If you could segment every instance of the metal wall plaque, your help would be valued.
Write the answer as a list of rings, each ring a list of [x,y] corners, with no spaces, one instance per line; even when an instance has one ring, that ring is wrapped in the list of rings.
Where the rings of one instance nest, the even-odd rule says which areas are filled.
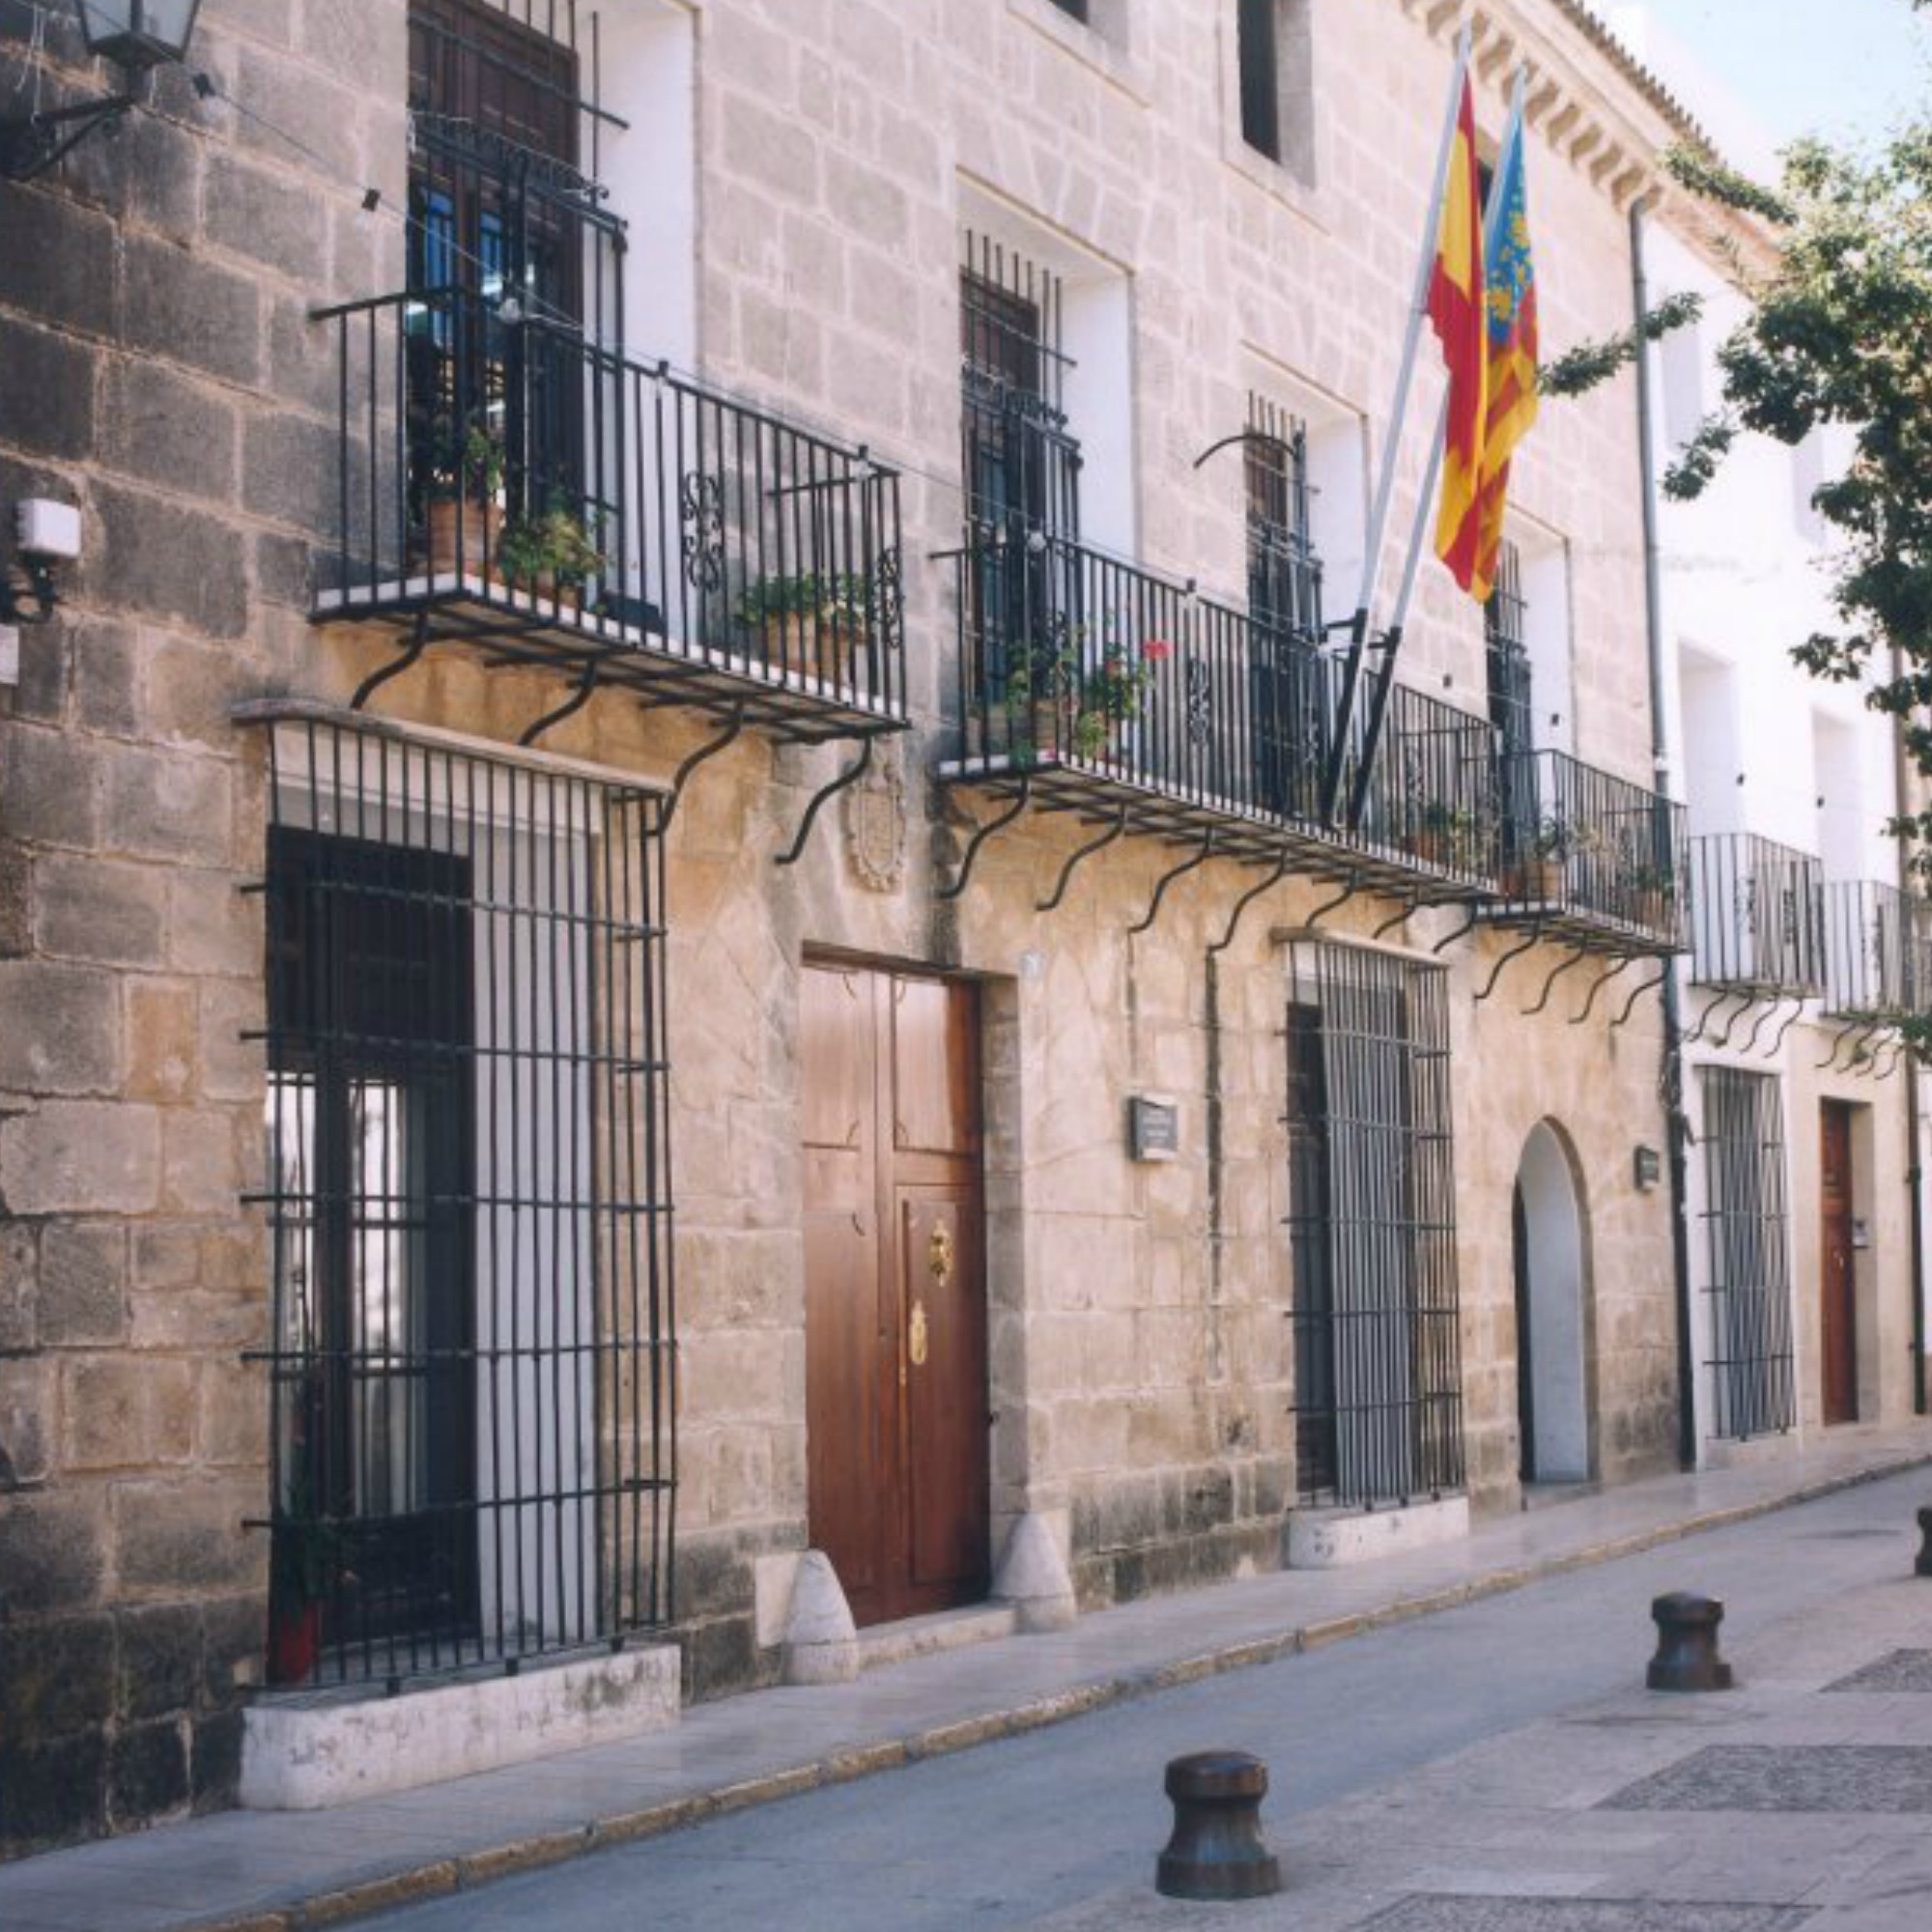
[[[1169,1095],[1147,1094],[1131,1096],[1129,1104],[1130,1149],[1135,1161],[1165,1161],[1177,1159],[1179,1151],[1179,1106]]]

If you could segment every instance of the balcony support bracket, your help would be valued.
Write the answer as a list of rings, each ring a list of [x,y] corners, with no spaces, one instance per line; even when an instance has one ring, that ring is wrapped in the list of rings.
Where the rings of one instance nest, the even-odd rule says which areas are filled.
[[[1766,1052],[1766,1059],[1775,1059],[1781,1053],[1788,1036],[1803,1016],[1805,1003],[1802,997],[1796,1001],[1792,1014],[1783,1022]]]
[[[724,751],[743,731],[745,724],[745,707],[741,703],[734,708],[729,720],[721,730],[698,745],[677,767],[665,808],[663,821],[664,829],[668,832],[679,807],[686,785],[698,767]]]
[[[1362,890],[1357,872],[1350,870],[1346,877],[1343,891],[1334,898],[1324,901],[1311,912],[1303,923],[1306,929],[1314,930],[1324,917],[1344,906]]]
[[[1605,985],[1628,970],[1641,954],[1626,954],[1613,962],[1592,984],[1581,1009],[1569,1022],[1573,1026],[1580,1027],[1588,1022],[1599,996]]]
[[[351,697],[349,710],[359,713],[379,688],[413,667],[423,655],[429,643],[430,611],[426,607],[416,611],[408,642],[396,656],[364,678]]]
[[[1127,833],[1131,825],[1131,810],[1123,805],[1112,826],[1097,838],[1077,847],[1066,859],[1051,895],[1036,902],[1036,912],[1045,913],[1057,910],[1063,902],[1074,871],[1083,861],[1117,841]]]
[[[1439,957],[1449,947],[1464,937],[1473,930],[1481,916],[1482,904],[1478,901],[1471,903],[1462,922],[1436,941],[1431,949],[1433,956]]]
[[[1539,944],[1542,936],[1540,925],[1533,923],[1526,936],[1500,955],[1495,962],[1484,986],[1473,995],[1474,1004],[1481,1005],[1492,996],[1507,966]]]
[[[1588,955],[1588,948],[1577,947],[1569,958],[1561,962],[1550,971],[1545,982],[1542,993],[1533,1005],[1523,1009],[1524,1017],[1537,1016],[1547,1010],[1557,980],[1582,963]]]
[[[1761,1004],[1762,1008],[1741,1048],[1742,1052],[1747,1055],[1754,1052],[1759,1038],[1765,1027],[1776,1014],[1782,1003],[1781,996],[1776,996]]]
[[[962,859],[958,876],[952,884],[936,890],[934,895],[936,901],[950,901],[959,898],[967,888],[980,852],[992,836],[1011,823],[1025,811],[1031,800],[1032,781],[1031,773],[1022,777],[1018,792],[1010,806],[977,829]]]
[[[1242,895],[1234,907],[1227,926],[1221,938],[1209,944],[1208,953],[1210,958],[1216,956],[1231,948],[1243,916],[1251,904],[1281,881],[1288,873],[1291,863],[1291,850],[1284,846],[1273,868],[1258,883]]]
[[[1655,976],[1634,988],[1617,1017],[1612,1023],[1611,1030],[1616,1030],[1629,1023],[1638,1002],[1646,992],[1658,990],[1662,986],[1671,969],[1669,959],[1660,961],[1659,969]]]
[[[1406,922],[1416,910],[1420,900],[1414,895],[1408,895],[1404,896],[1396,912],[1375,928],[1372,937],[1378,940],[1384,938],[1386,934]]]
[[[526,748],[534,745],[540,737],[585,706],[596,689],[600,668],[599,660],[593,656],[586,660],[582,673],[572,694],[561,704],[536,718],[519,737],[518,744]]]
[[[797,864],[805,849],[819,811],[836,795],[858,783],[869,769],[873,753],[874,738],[868,734],[863,738],[859,756],[848,769],[823,786],[810,800],[792,844],[786,852],[777,857],[775,863],[782,867]]]
[[[1716,1050],[1723,1051],[1728,1049],[1737,1027],[1754,1001],[1754,995],[1747,990],[1742,994],[1741,1003],[1735,1011],[1731,1013],[1726,1021],[1721,1034],[1713,1043]]]
[[[1177,879],[1206,864],[1213,855],[1215,832],[1211,826],[1204,835],[1200,851],[1165,873],[1157,884],[1147,913],[1140,921],[1126,929],[1130,937],[1151,929],[1154,923],[1167,892]]]

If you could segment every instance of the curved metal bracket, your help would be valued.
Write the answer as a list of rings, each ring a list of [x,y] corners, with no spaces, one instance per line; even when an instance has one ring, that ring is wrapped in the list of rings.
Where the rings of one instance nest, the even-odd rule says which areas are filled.
[[[1853,1044],[1851,1056],[1847,1063],[1846,1071],[1863,1073],[1869,1072],[1873,1064],[1873,1058],[1866,1044],[1885,1031],[1884,1023],[1878,1023],[1867,1027],[1861,1032]]]
[[[1629,1023],[1638,1002],[1645,993],[1660,989],[1664,983],[1670,972],[1669,962],[1665,960],[1654,978],[1634,988],[1617,1017],[1611,1024],[1611,1030],[1616,1030]]]
[[[1130,937],[1151,929],[1156,919],[1167,891],[1177,879],[1206,864],[1211,858],[1215,833],[1211,826],[1204,836],[1201,850],[1165,874],[1158,883],[1147,913],[1142,920],[1126,929]]]
[[[1431,950],[1433,956],[1439,956],[1452,944],[1465,936],[1475,927],[1480,917],[1481,908],[1479,904],[1472,903],[1463,923],[1436,941]]]
[[[1098,838],[1076,848],[1065,861],[1053,891],[1047,898],[1036,902],[1036,912],[1042,913],[1057,910],[1064,900],[1074,871],[1083,861],[1120,839],[1130,828],[1131,809],[1123,806],[1112,827]]]
[[[1775,998],[1762,1004],[1763,1008],[1739,1050],[1747,1056],[1755,1051],[1757,1042],[1765,1027],[1776,1013],[1782,1003],[1782,998]]]
[[[410,642],[392,660],[364,678],[350,699],[350,710],[358,712],[380,687],[411,668],[422,656],[429,643],[429,611],[424,609],[417,611]]]
[[[1227,926],[1220,940],[1209,944],[1207,950],[1209,958],[1225,952],[1233,943],[1238,926],[1248,907],[1286,876],[1290,867],[1291,856],[1289,849],[1284,847],[1273,869],[1259,883],[1242,895],[1234,907]]]
[[[1894,1045],[1882,1069],[1874,1070],[1873,1079],[1880,1082],[1889,1078],[1896,1073],[1909,1048],[1903,1040],[1899,1040]]]
[[[1514,960],[1533,949],[1541,940],[1540,928],[1532,927],[1526,937],[1503,953],[1496,961],[1484,987],[1473,996],[1474,1004],[1482,1004],[1492,995],[1504,970]]]
[[[699,745],[682,761],[675,772],[663,817],[664,828],[668,830],[678,809],[686,784],[698,767],[726,749],[743,731],[745,721],[745,707],[741,704],[734,708],[730,721],[724,729]]]
[[[1261,432],[1248,427],[1240,431],[1221,438],[1207,447],[1193,462],[1192,469],[1198,470],[1212,457],[1227,448],[1254,440],[1271,440]]]
[[[796,837],[789,850],[776,859],[775,864],[786,867],[794,865],[803,853],[819,811],[832,797],[857,783],[869,768],[873,753],[874,738],[868,734],[863,741],[860,755],[849,769],[823,786],[813,797],[808,807]]]
[[[1597,1000],[1605,986],[1627,971],[1641,954],[1625,954],[1617,960],[1592,983],[1581,1009],[1570,1020],[1569,1025],[1580,1027],[1588,1022]]]
[[[1547,1009],[1557,980],[1582,963],[1588,955],[1588,948],[1577,947],[1569,959],[1558,964],[1548,975],[1542,993],[1535,1004],[1523,1009],[1523,1017],[1538,1016]]]
[[[1389,931],[1406,923],[1415,912],[1420,902],[1417,897],[1410,895],[1405,897],[1397,913],[1373,929],[1372,938],[1380,939]]]
[[[537,718],[521,735],[518,742],[521,747],[530,747],[546,732],[574,714],[587,704],[596,688],[600,671],[599,660],[593,656],[586,660],[583,671],[574,692],[563,703]]]
[[[1839,1054],[1847,1040],[1857,1029],[1850,1027],[1842,1027],[1834,1034],[1826,1060],[1814,1064],[1813,1070],[1823,1072],[1834,1067]]]
[[[1021,815],[1029,805],[1032,783],[1031,773],[1022,777],[1019,791],[1011,806],[977,829],[962,859],[959,876],[952,885],[936,889],[934,895],[936,901],[948,901],[958,898],[965,891],[980,849],[992,836]]]
[[[1325,901],[1311,912],[1303,923],[1304,928],[1312,930],[1317,926],[1321,919],[1346,904],[1361,891],[1358,874],[1351,869],[1346,876],[1347,882],[1342,893],[1332,900]]]
[[[1705,1037],[1712,1018],[1727,997],[1720,988],[1710,990],[1699,1010],[1696,1022],[1682,1035],[1680,1043],[1685,1046],[1695,1045]]]
[[[1776,1058],[1781,1051],[1788,1036],[1804,1014],[1805,1001],[1801,998],[1796,1004],[1792,1015],[1785,1020],[1765,1053],[1767,1059]]]
[[[1724,1025],[1721,1036],[1713,1042],[1714,1047],[1719,1051],[1729,1050],[1733,1035],[1739,1023],[1754,1002],[1754,995],[1747,992],[1742,996],[1742,1002],[1736,1010],[1730,1014]]]

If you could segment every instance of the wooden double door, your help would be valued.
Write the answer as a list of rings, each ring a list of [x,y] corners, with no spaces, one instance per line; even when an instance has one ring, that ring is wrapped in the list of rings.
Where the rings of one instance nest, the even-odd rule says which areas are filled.
[[[989,1460],[979,1009],[974,988],[957,982],[851,965],[810,965],[805,972],[802,1009],[806,1218],[808,1482],[810,1543],[834,1561],[857,1623],[867,1624],[950,1607],[983,1596],[988,1577]]]

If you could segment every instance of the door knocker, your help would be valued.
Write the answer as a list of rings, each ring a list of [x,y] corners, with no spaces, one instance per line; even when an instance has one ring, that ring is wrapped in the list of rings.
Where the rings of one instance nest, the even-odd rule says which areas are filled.
[[[952,1274],[954,1255],[952,1236],[948,1227],[943,1223],[934,1226],[928,1244],[928,1267],[933,1280],[942,1287],[949,1283]]]
[[[911,1313],[908,1337],[908,1353],[913,1366],[922,1367],[925,1365],[928,1355],[928,1324],[923,1303],[916,1300]]]

